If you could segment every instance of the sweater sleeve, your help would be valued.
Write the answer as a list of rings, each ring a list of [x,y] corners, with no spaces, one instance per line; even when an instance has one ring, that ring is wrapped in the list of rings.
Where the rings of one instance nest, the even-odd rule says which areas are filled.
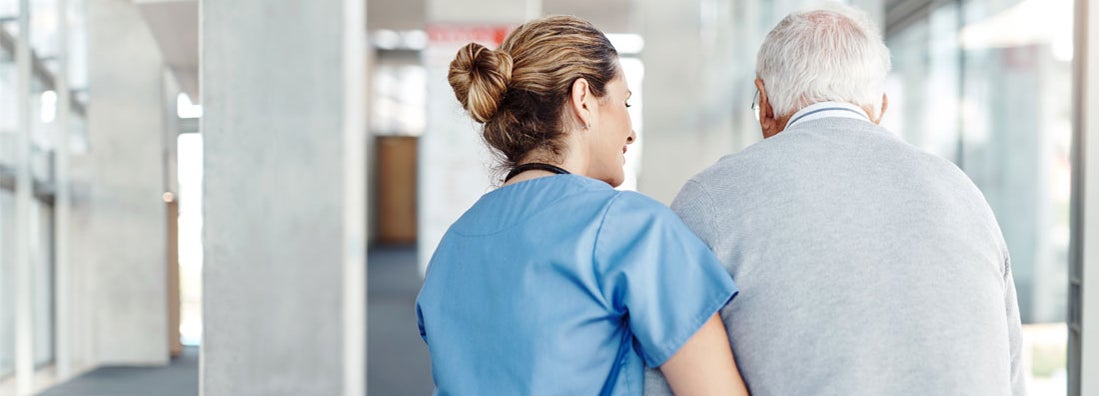
[[[717,236],[714,221],[714,204],[712,198],[703,186],[695,180],[689,180],[677,195],[670,207],[694,233],[712,249]]]
[[[1026,390],[1024,366],[1022,351],[1021,323],[1017,295],[1010,264],[1010,258],[1006,258],[1005,262],[1004,285],[1006,322],[1008,327],[1008,337],[1010,356],[1010,375],[1012,395],[1026,395]]]

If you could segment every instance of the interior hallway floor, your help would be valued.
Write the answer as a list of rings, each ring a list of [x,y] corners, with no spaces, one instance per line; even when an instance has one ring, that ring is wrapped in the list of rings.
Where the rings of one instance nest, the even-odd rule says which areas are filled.
[[[73,379],[50,388],[38,394],[38,396],[147,396],[151,395],[166,396],[193,396],[198,394],[198,347],[185,347],[182,355],[172,359],[168,366],[156,367],[101,367],[88,372]]]
[[[368,363],[367,374],[369,395],[429,395],[433,389],[430,371],[430,360],[426,346],[419,337],[414,310],[415,299],[421,283],[417,270],[415,246],[372,248],[368,254]],[[173,359],[168,367],[101,367],[39,393],[38,396],[192,396],[198,395],[198,347],[187,347],[181,357]]]
[[[430,368],[430,354],[419,334],[415,312],[415,300],[422,283],[417,269],[416,250],[415,246],[372,248],[368,257],[368,395],[430,395],[434,388]]]

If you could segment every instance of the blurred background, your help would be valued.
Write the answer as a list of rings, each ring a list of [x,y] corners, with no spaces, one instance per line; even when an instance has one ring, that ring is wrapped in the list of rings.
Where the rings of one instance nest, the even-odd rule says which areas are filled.
[[[631,116],[640,139],[628,152],[626,185],[668,204],[687,179],[713,162],[762,139],[752,111],[755,54],[765,34],[788,12],[815,2],[794,0],[410,0],[240,1],[184,0],[0,0],[0,395],[171,395],[216,394],[429,394],[433,388],[427,351],[417,332],[413,303],[428,259],[446,228],[481,195],[498,183],[491,156],[453,97],[444,75],[457,48],[473,40],[494,47],[522,21],[548,14],[573,14],[593,21],[617,46],[633,94]],[[1097,193],[1084,191],[1081,161],[1088,95],[1099,94],[1099,72],[1075,55],[1088,45],[1087,0],[848,0],[878,21],[892,54],[893,68],[886,85],[891,105],[882,123],[908,142],[954,162],[976,182],[996,213],[1010,250],[1024,329],[1024,353],[1031,395],[1081,394],[1081,378],[1099,381],[1099,367],[1086,366],[1099,331],[1081,328],[1081,312],[1098,309],[1099,299],[1082,293],[1084,263],[1099,269],[1099,242],[1096,219],[1082,224],[1085,202],[1099,204]]]

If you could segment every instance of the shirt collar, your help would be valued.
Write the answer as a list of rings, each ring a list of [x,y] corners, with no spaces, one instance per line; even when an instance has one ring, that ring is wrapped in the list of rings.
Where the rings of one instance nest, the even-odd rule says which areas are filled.
[[[871,121],[863,109],[853,104],[840,102],[821,102],[806,107],[796,112],[790,119],[785,128],[788,129],[798,124],[805,122],[823,118],[829,118],[833,117],[859,119],[869,122]]]

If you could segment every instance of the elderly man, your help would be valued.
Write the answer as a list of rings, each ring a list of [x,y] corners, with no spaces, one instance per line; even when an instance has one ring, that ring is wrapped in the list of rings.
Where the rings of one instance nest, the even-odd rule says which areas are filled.
[[[741,288],[741,295],[722,311],[735,357],[747,386],[754,395],[1017,395],[1025,392],[1020,352],[1020,322],[1008,251],[990,207],[968,177],[950,162],[917,149],[878,125],[888,104],[882,88],[890,67],[889,52],[875,26],[861,11],[838,5],[790,14],[767,35],[757,58],[758,113],[765,140],[721,160],[686,183],[672,207],[717,254]],[[658,373],[648,373],[646,394],[667,393]]]

